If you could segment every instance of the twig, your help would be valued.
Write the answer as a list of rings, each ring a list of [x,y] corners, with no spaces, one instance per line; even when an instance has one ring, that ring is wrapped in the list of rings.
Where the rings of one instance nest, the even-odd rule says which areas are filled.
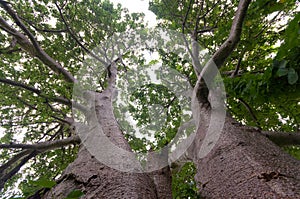
[[[60,30],[50,29],[43,29],[39,28],[31,22],[28,20],[22,17],[20,17],[22,20],[26,22],[37,31],[40,32],[55,33],[62,33],[68,31],[65,29]]]
[[[38,109],[33,105],[27,102],[21,98],[17,96],[15,96],[18,100],[22,102],[22,103],[30,108],[38,111]],[[69,121],[62,119],[54,115],[48,115],[51,117],[63,123],[70,125],[72,125]]]
[[[73,30],[69,26],[63,14],[62,15],[62,11],[61,9],[56,2],[55,4],[59,12],[61,18],[66,27],[66,29],[71,36],[80,47],[90,55],[98,61],[105,65],[108,64],[105,61],[95,54],[85,47],[77,38],[73,32]]]
[[[250,114],[254,122],[256,123],[258,129],[259,128],[261,131],[261,125],[253,111],[249,104],[244,101],[243,99],[239,98],[238,99],[244,106],[248,111]]]

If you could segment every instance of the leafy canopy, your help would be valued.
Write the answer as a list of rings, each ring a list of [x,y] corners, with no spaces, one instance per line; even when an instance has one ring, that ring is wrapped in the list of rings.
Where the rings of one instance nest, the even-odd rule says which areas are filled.
[[[296,10],[298,4],[293,0],[256,0],[251,4],[243,29],[241,41],[222,69],[223,76],[228,96],[227,106],[231,114],[245,124],[258,127],[264,130],[289,131],[299,131],[300,111],[300,82],[299,78],[300,72],[300,38],[300,14]],[[21,49],[10,34],[0,29],[0,67],[0,94],[1,104],[0,125],[4,131],[0,139],[0,143],[37,143],[43,141],[57,140],[71,137],[74,133],[67,119],[72,117],[70,105],[60,103],[59,98],[72,99],[72,84],[64,81],[62,76],[55,73],[37,59]],[[114,5],[107,0],[65,1],[37,0],[21,0],[10,3],[16,12],[44,50],[72,74],[76,74],[88,56],[87,49],[91,50],[115,33],[144,27],[142,13],[130,13],[119,5]],[[238,1],[208,0],[201,1],[193,0],[151,0],[149,7],[156,15],[160,22],[157,26],[164,27],[195,36],[199,44],[213,54],[227,37],[230,30],[232,20]],[[126,136],[133,150],[145,152],[150,147],[154,150],[162,147],[171,141],[180,123],[179,115],[181,111],[175,95],[159,85],[146,84],[131,95],[132,106],[129,111],[136,120],[138,125],[142,126],[150,120],[151,113],[145,108],[149,105],[159,104],[168,108],[166,124],[160,132],[155,132],[155,141],[137,137],[127,129]],[[64,169],[76,156],[79,147],[72,145],[38,155],[31,159],[26,166],[5,185],[4,192],[0,194],[2,198],[17,196],[27,197],[41,188],[51,188]],[[196,184],[193,178],[195,171],[193,164],[188,163],[178,172],[173,174],[173,198],[198,198]],[[196,76],[191,65],[181,57],[161,50],[159,54],[160,59],[167,65],[187,77],[190,84],[195,85]],[[1,162],[7,162],[22,151],[18,149],[1,149]],[[0,15],[12,26],[22,32],[5,10],[1,8]],[[142,66],[143,58],[132,52],[125,56],[124,60],[137,59]],[[285,149],[300,159],[300,150],[296,147],[288,147]],[[124,75],[130,68],[121,64],[118,67],[120,76]],[[75,189],[69,197],[80,197],[82,193]],[[19,86],[3,83],[5,79],[20,83]],[[106,86],[104,73],[99,92]],[[20,84],[35,88],[37,92],[24,88]],[[14,190],[15,185],[21,190]],[[121,126],[129,125],[124,122]]]

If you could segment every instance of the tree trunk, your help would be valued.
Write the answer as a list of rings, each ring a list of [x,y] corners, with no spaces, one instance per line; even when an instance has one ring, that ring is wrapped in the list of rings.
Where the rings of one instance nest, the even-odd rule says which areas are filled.
[[[67,167],[57,185],[45,194],[42,198],[52,199],[53,198],[66,198],[69,193],[75,190],[79,190],[84,194],[83,198],[139,198],[143,199],[166,198],[172,198],[171,189],[171,184],[170,171],[168,167],[151,173],[137,173],[123,172],[109,167],[100,162],[88,151],[84,144],[79,151],[77,159]],[[100,125],[105,135],[109,138],[112,143],[121,148],[128,151],[131,151],[129,144],[125,139],[117,123],[113,113],[111,98],[112,89],[108,89],[100,93],[89,92],[95,96],[89,96],[89,100],[94,100],[94,108],[97,121]],[[95,134],[90,134],[87,132],[83,132],[90,136],[95,136]]]
[[[204,197],[211,198],[300,198],[300,172],[299,168],[300,162],[296,160],[284,152],[258,131],[252,128],[239,125],[228,115],[220,138],[214,148],[207,156],[202,159],[194,158],[198,173],[195,177],[198,184],[200,194]],[[80,190],[85,194],[83,198],[172,198],[171,189],[171,177],[169,167],[150,173],[128,173],[119,171],[111,168],[101,163],[94,157],[90,154],[86,148],[82,146],[75,161],[69,165],[60,179],[57,185],[44,195],[43,198],[65,198],[68,194],[74,190]],[[114,118],[109,94],[105,92],[96,95],[95,101],[96,110],[98,121],[102,124],[104,132],[116,145],[130,151],[129,146],[117,125]],[[207,121],[204,128],[199,128],[196,138],[196,143],[194,149],[194,155],[199,150],[207,128]]]
[[[289,198],[293,199],[300,198],[300,162],[286,153],[264,136],[259,131],[252,128],[240,125],[229,117],[227,117],[221,136],[215,147],[207,156],[202,159],[196,159],[195,162],[197,169],[197,173],[195,178],[198,184],[200,195],[206,198]],[[198,137],[201,137],[203,132],[198,132]],[[194,149],[198,151],[199,147]]]
[[[58,184],[58,185],[53,188],[43,197],[48,199],[57,198],[59,199],[66,198],[68,194],[74,190],[81,190],[84,194],[83,198],[131,198],[147,198],[152,199],[157,197],[155,185],[149,175],[142,173],[127,173],[112,169],[96,160],[84,147],[80,151],[76,160],[68,166]]]

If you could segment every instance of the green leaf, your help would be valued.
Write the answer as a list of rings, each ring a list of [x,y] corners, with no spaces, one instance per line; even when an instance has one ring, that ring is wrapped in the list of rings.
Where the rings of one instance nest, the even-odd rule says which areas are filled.
[[[280,77],[287,75],[289,71],[287,68],[279,68],[277,72],[277,75]]]
[[[298,73],[292,68],[290,68],[288,72],[288,83],[292,85],[296,83],[298,80]]]
[[[288,61],[284,60],[279,63],[279,68],[286,68],[287,62]]]
[[[80,190],[73,190],[73,191],[69,193],[67,197],[64,199],[77,199],[84,195],[84,193]]]
[[[35,185],[46,188],[51,188],[56,185],[56,182],[54,181],[42,178],[36,181],[33,181],[32,184]]]
[[[278,59],[275,59],[273,63],[273,68],[286,68],[287,62],[286,60],[279,61]]]

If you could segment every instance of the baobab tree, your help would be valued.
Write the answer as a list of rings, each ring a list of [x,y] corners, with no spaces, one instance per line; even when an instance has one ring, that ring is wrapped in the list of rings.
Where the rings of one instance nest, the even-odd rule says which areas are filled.
[[[296,5],[295,1],[259,1],[242,0],[238,2],[216,1],[151,1],[150,8],[161,20],[160,27],[180,33],[189,60],[176,53],[177,44],[172,43],[173,53],[164,48],[147,46],[134,50],[114,37],[117,33],[124,35],[138,29],[143,42],[149,38],[148,30],[142,22],[142,14],[130,14],[119,5],[115,7],[108,1],[30,1],[8,2],[0,0],[1,6],[0,29],[1,47],[1,125],[4,129],[1,144],[0,189],[4,190],[2,197],[14,196],[12,187],[18,183],[24,198],[152,198],[192,197],[223,198],[300,198],[300,181],[299,160],[282,150],[281,146],[298,158],[300,141],[298,120],[299,116],[299,80],[299,14],[294,12]],[[159,62],[153,58],[149,63],[140,54],[142,50],[155,51],[164,64],[183,76],[191,87],[191,110],[193,114],[193,122],[182,124],[184,110],[179,105],[179,98],[163,86],[151,83],[140,85],[130,99],[138,101],[130,106],[129,111],[136,120],[136,126],[142,127],[149,121],[150,113],[159,109],[146,110],[145,104],[159,104],[167,110],[163,129],[154,128],[158,131],[148,140],[132,133],[125,120],[120,120],[120,115],[124,110],[114,104],[118,85],[118,81],[133,72],[141,71],[150,64]],[[179,131],[193,125],[197,127],[186,137],[189,144],[182,156],[170,161],[171,151],[165,149]],[[109,160],[121,159],[127,168],[135,168],[129,171],[100,160],[97,155],[106,155],[107,149],[99,150],[107,141],[127,155],[117,154]],[[200,59],[203,47],[213,55],[203,64]],[[97,74],[96,82],[92,81],[92,89],[81,84],[83,80],[88,82],[94,78],[86,75],[91,73]],[[218,70],[222,75],[227,94],[222,91],[222,84],[213,89],[216,82],[223,82]],[[151,155],[135,159],[135,152],[142,152]],[[94,64],[103,66],[100,71],[87,67]],[[222,127],[216,132],[211,131],[213,125]],[[128,44],[137,39],[136,33],[133,40],[126,36]],[[107,140],[99,146],[92,141]],[[281,24],[280,17],[287,19],[289,23]],[[279,48],[274,45],[277,41],[283,42]],[[178,188],[181,182],[187,190]],[[145,80],[154,74],[142,76]],[[132,68],[133,59],[138,64]],[[93,153],[93,147],[97,147],[97,153]],[[181,165],[188,161],[194,164]],[[157,168],[151,163],[160,164]]]

